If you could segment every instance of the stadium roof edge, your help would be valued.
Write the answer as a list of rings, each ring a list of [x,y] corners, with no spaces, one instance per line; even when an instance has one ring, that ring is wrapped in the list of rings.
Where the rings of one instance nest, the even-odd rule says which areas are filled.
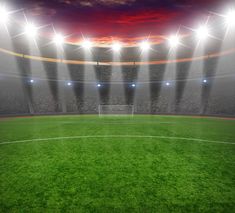
[[[136,62],[132,61],[126,62],[117,62],[113,61],[109,62],[89,61],[72,60],[66,59],[51,58],[24,54],[11,51],[6,49],[0,48],[0,52],[6,54],[13,56],[29,59],[39,61],[69,64],[97,65],[116,66],[121,66],[142,65],[154,65],[165,64],[178,63],[183,62],[198,61],[210,58],[214,58],[222,56],[230,55],[235,53],[235,48],[234,48],[220,52],[211,53],[206,55],[198,56],[190,58],[182,58],[171,60],[166,60],[146,61],[140,61]]]

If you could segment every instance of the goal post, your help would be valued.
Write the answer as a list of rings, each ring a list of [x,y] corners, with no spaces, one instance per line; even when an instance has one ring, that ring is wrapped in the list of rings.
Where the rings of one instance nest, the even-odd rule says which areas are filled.
[[[110,115],[118,115],[116,116],[123,115],[123,116],[126,115],[133,116],[134,114],[134,105],[100,105],[98,106],[99,116]]]

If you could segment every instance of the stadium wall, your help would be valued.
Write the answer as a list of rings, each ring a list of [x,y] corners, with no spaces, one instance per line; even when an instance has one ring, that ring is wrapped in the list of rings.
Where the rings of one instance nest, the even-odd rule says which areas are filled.
[[[136,114],[182,114],[235,116],[235,90],[233,68],[226,65],[226,60],[222,70],[217,68],[218,62],[214,59],[209,59],[205,63],[203,70],[192,70],[190,63],[179,63],[170,73],[175,72],[170,86],[163,85],[168,77],[166,71],[166,65],[139,66],[128,66],[120,67],[121,79],[117,79],[113,77],[117,71],[112,70],[112,66],[93,66],[71,65],[68,67],[59,67],[60,65],[48,62],[43,64],[35,63],[30,66],[26,63],[25,59],[16,61],[16,65],[9,64],[9,66],[5,63],[5,70],[1,66],[0,85],[0,115],[39,114],[98,114],[98,104],[134,104]],[[71,86],[66,86],[67,78],[72,82]],[[135,89],[130,86],[133,81],[136,85]],[[36,81],[33,83],[28,82],[32,77]],[[201,82],[205,78],[207,79],[207,83]],[[102,85],[99,89],[97,86],[98,82]],[[94,72],[96,75],[88,74]]]

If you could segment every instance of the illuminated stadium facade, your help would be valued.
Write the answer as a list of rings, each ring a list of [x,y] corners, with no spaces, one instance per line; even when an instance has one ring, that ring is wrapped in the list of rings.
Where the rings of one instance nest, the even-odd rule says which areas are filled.
[[[78,45],[65,43],[66,37],[56,32],[51,41],[39,36],[40,27],[27,23],[22,33],[22,28],[16,28],[8,23],[10,15],[2,9],[2,14],[5,18],[4,26],[5,30],[1,31],[1,91],[0,95],[1,103],[0,114],[30,114],[67,113],[94,114],[98,113],[98,106],[103,104],[134,105],[136,114],[157,114],[161,113],[174,114],[235,115],[234,62],[235,49],[234,44],[234,26],[228,20],[232,20],[231,10],[227,15],[214,17],[210,22],[201,26],[196,30],[192,30],[183,36],[176,35],[165,37],[165,42],[158,44],[151,44],[151,40],[144,40],[140,43],[129,47],[122,43],[116,41],[108,47],[95,46],[90,39],[84,39]],[[213,25],[218,27],[213,29]]]

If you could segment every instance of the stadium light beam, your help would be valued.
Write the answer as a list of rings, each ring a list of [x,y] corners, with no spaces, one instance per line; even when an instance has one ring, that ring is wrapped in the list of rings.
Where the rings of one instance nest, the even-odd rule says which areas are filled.
[[[9,14],[5,7],[3,6],[1,6],[0,9],[0,22],[4,24],[6,24],[9,19]]]
[[[148,51],[150,49],[150,45],[148,41],[143,41],[140,43],[140,47],[142,51]]]
[[[35,38],[37,35],[37,28],[32,24],[27,24],[25,27],[25,31],[24,32],[27,36],[33,38],[31,37]]]
[[[209,30],[207,26],[201,26],[196,30],[196,34],[197,38],[201,41],[202,40],[208,39],[207,38],[209,35]]]
[[[112,50],[116,52],[120,52],[120,51],[122,47],[122,45],[118,42],[114,43],[112,46]]]
[[[62,45],[64,42],[64,37],[60,34],[56,34],[53,39],[53,42],[57,45]]]
[[[169,43],[170,47],[175,48],[180,44],[180,38],[176,35],[172,36],[169,38]]]

